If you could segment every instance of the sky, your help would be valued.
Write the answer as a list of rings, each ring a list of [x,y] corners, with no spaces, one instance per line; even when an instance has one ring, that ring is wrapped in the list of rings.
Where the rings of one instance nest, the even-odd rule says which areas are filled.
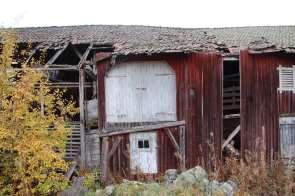
[[[289,25],[295,25],[295,0],[199,0],[180,0],[176,1],[172,0],[0,0],[0,27],[20,27],[43,26],[57,26],[97,24],[141,25],[156,26],[196,28],[205,27],[220,27],[243,26]]]

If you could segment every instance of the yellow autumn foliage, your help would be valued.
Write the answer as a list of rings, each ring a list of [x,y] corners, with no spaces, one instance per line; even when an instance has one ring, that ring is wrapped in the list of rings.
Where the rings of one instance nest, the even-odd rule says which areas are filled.
[[[11,71],[12,58],[16,45],[15,36],[10,32],[6,32],[2,30],[0,33],[0,39],[3,44],[0,56],[0,195],[42,195],[56,192],[65,188],[68,183],[64,177],[64,173],[67,169],[67,165],[63,158],[65,151],[65,147],[66,137],[69,131],[66,127],[66,123],[67,117],[75,114],[77,110],[71,100],[64,100],[62,97],[63,92],[49,89],[46,84],[48,80],[42,74],[29,68],[29,64],[21,66],[28,68],[24,71],[18,72]],[[44,103],[44,112],[41,113],[41,102]]]

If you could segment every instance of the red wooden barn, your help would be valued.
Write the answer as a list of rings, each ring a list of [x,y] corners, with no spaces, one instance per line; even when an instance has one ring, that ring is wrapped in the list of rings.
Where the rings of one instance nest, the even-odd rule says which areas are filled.
[[[67,81],[65,88],[78,88],[68,92],[73,95],[80,108],[80,116],[72,121],[79,121],[79,142],[69,141],[69,146],[79,143],[75,148],[71,148],[71,161],[76,155],[80,155],[83,165],[100,165],[103,177],[106,178],[110,170],[113,175],[122,175],[126,178],[139,171],[144,173],[155,174],[163,172],[169,168],[188,168],[200,163],[210,168],[213,160],[219,159],[228,151],[243,155],[248,151],[253,152],[265,151],[268,159],[272,160],[280,155],[286,160],[294,157],[295,131],[294,93],[295,89],[295,26],[188,29],[138,26],[119,26],[96,25],[84,26],[25,28],[16,29],[20,46],[32,41],[36,47],[33,53],[38,57],[38,50],[47,50],[47,71],[56,73],[63,81]],[[74,75],[70,70],[74,69],[79,76]],[[61,87],[60,82],[56,87]]]
[[[97,63],[99,97],[101,97],[98,110],[102,115],[99,121],[104,134],[103,150],[107,140],[113,147],[121,136],[122,142],[112,155],[109,165],[114,173],[121,173],[124,168],[129,172],[138,169],[147,173],[153,173],[164,172],[167,168],[190,167],[203,162],[210,164],[210,156],[209,142],[215,149],[215,155],[218,159],[221,155],[222,122],[222,55],[210,52],[194,52],[189,54],[177,53],[132,56],[128,55],[120,58],[112,64],[111,58],[103,59]],[[128,133],[122,135],[122,131]],[[129,149],[125,149],[128,143]],[[98,59],[101,54],[97,54]]]

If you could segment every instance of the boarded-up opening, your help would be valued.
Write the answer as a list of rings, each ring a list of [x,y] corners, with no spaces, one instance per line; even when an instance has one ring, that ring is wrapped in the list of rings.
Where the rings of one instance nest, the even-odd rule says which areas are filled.
[[[295,166],[295,117],[280,117],[280,146],[281,156],[286,164],[290,165],[291,166]]]

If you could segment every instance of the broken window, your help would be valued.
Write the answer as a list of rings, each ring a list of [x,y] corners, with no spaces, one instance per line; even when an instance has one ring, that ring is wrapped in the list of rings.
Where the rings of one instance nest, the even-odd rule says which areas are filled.
[[[295,76],[294,72],[295,70],[295,66],[289,67],[287,67],[279,66],[278,71],[279,69],[279,89],[278,89],[280,92],[285,91],[291,91],[295,92]]]
[[[295,117],[280,117],[280,131],[281,155],[284,160],[288,161],[288,162],[293,160],[294,162],[295,154]]]

